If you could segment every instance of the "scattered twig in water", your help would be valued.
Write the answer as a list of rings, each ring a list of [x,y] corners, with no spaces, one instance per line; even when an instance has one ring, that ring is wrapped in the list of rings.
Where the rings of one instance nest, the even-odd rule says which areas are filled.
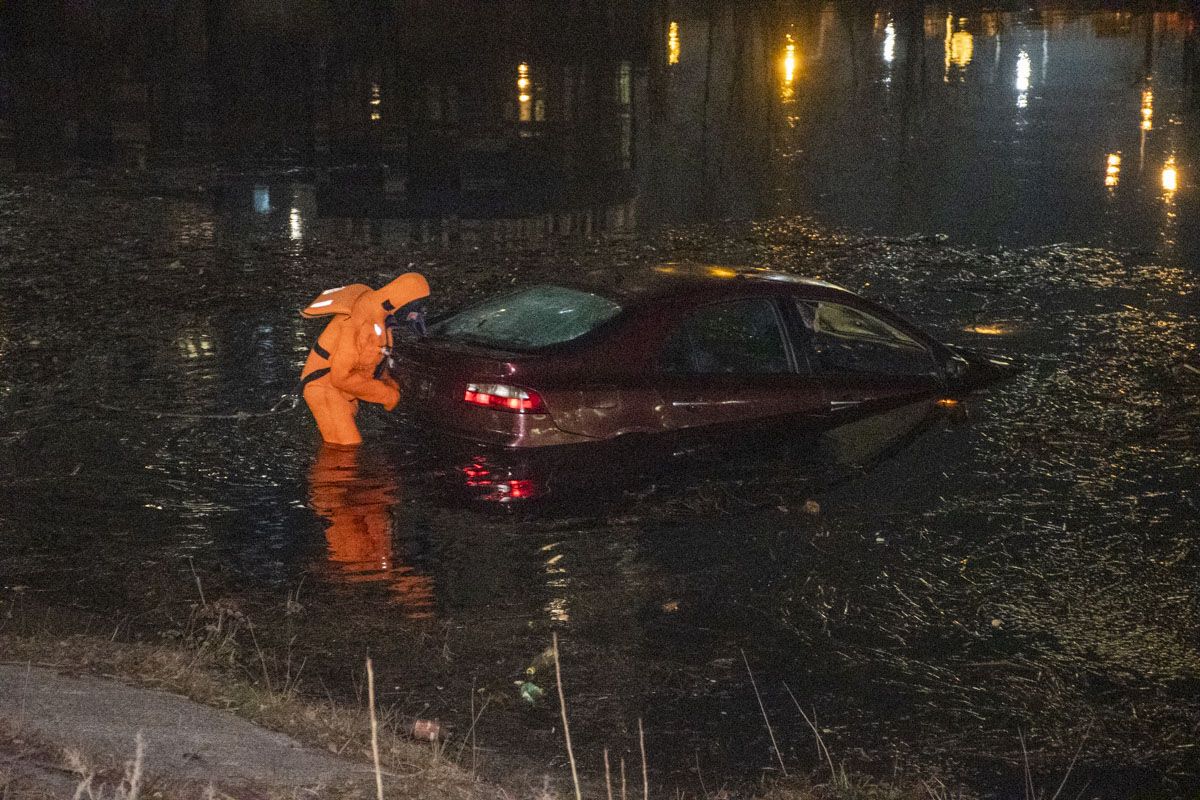
[[[814,718],[810,719],[801,706],[788,685],[784,683],[784,687],[799,712],[814,734],[818,749],[818,755],[823,753],[831,772],[832,780],[837,780],[838,774],[833,762],[830,752],[825,744],[819,729],[815,723],[815,711]]]
[[[607,800],[613,800],[611,773],[610,761],[609,756],[609,752],[606,747],[603,752],[603,756],[605,772],[605,776],[606,796]]]
[[[1018,729],[1018,736],[1022,751],[1024,768],[1025,784],[1026,800],[1036,800],[1034,790],[1029,758],[1022,730]]]
[[[642,720],[639,716],[638,721],[639,744],[641,760],[643,783],[643,800],[648,800],[649,795],[648,778],[648,768],[646,754],[644,733]]]
[[[696,770],[698,779],[702,790],[702,794],[705,800],[708,800],[709,797],[703,777],[699,759],[698,751],[695,752]]]
[[[1090,732],[1090,724],[1088,728],[1085,732],[1083,738],[1072,759],[1060,783],[1051,800],[1057,800],[1064,788],[1081,754],[1083,748],[1086,743],[1087,737]]]
[[[561,677],[561,671],[557,633],[555,631],[552,635],[552,643],[557,687],[560,703],[560,708],[564,731],[564,735],[570,766],[575,796],[576,800],[582,800],[579,780],[571,742],[564,690]]]
[[[784,764],[781,753],[774,735],[773,729],[770,722],[759,692],[757,685],[746,656],[744,650],[740,650],[745,665],[763,718],[783,775],[784,777],[788,777],[788,773]]]
[[[627,800],[627,790],[626,767],[624,756],[623,758],[622,756],[620,764],[621,790],[621,800]]]

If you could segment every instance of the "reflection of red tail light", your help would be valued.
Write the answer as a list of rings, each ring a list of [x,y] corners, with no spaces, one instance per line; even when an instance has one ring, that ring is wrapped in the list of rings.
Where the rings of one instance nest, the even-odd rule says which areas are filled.
[[[505,475],[509,470],[493,471],[485,458],[480,458],[458,468],[463,475],[465,487],[478,491],[475,497],[486,502],[507,503],[532,499],[542,496],[544,492],[543,488],[534,480],[526,478],[512,478]]]
[[[526,479],[521,480],[514,480],[500,484],[497,488],[497,492],[501,494],[506,494],[511,499],[526,499],[534,497],[537,493],[537,489],[533,481]]]
[[[486,493],[480,495],[479,499],[489,502],[493,502],[502,504],[533,499],[541,495],[541,491],[534,481],[526,479],[514,479],[494,483]]]
[[[515,500],[532,500],[541,494],[535,482],[525,479],[507,481],[500,481],[495,484],[491,492],[480,496],[482,500],[486,500],[490,503],[511,503]]]

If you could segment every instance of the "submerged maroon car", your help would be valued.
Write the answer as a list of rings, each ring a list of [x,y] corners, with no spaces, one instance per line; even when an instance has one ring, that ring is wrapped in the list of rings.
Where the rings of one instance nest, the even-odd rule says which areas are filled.
[[[775,426],[807,430],[830,426],[925,397],[960,393],[1006,372],[1008,364],[942,344],[892,312],[832,284],[764,270],[688,264],[667,264],[638,272],[593,274],[576,281],[533,286],[471,305],[431,324],[427,337],[399,341],[394,348],[393,374],[401,385],[406,410],[437,428],[487,443],[519,448],[609,440],[628,435],[687,431],[705,436],[732,428]]]

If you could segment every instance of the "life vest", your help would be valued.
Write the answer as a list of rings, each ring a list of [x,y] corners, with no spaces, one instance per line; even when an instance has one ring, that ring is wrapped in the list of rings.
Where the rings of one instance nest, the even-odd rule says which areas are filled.
[[[364,284],[351,284],[323,291],[299,313],[303,318],[313,319],[323,317],[334,317],[329,326],[340,320],[349,318],[358,299],[371,291],[370,287]],[[312,348],[301,377],[301,388],[327,375],[330,371],[329,363],[330,353],[321,344],[319,335]]]
[[[371,377],[378,381],[386,367],[386,360],[390,354],[390,333],[387,329],[387,317],[409,303],[429,296],[429,287],[425,278],[417,273],[405,273],[376,291],[363,284],[353,284],[324,291],[299,313],[306,318],[329,316],[334,318],[318,338],[306,362],[301,379],[302,387],[329,374],[330,352],[320,343],[325,333],[336,327],[344,329],[370,325],[380,340],[380,351],[383,358]]]

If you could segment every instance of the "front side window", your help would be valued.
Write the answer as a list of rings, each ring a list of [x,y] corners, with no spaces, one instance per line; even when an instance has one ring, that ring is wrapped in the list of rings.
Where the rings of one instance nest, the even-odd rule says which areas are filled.
[[[662,366],[665,372],[673,374],[694,374],[759,375],[791,372],[782,330],[773,303],[765,299],[749,299],[711,306],[695,312],[669,338],[663,351]]]
[[[596,294],[560,286],[544,285],[485,301],[450,316],[430,326],[429,332],[431,336],[491,347],[521,351],[532,350],[572,341],[593,330],[614,317],[622,310],[620,305]]]
[[[900,376],[937,375],[936,365],[929,350],[913,338],[881,319],[849,306],[829,302],[798,301],[798,308],[809,338],[810,348],[821,371]]]

